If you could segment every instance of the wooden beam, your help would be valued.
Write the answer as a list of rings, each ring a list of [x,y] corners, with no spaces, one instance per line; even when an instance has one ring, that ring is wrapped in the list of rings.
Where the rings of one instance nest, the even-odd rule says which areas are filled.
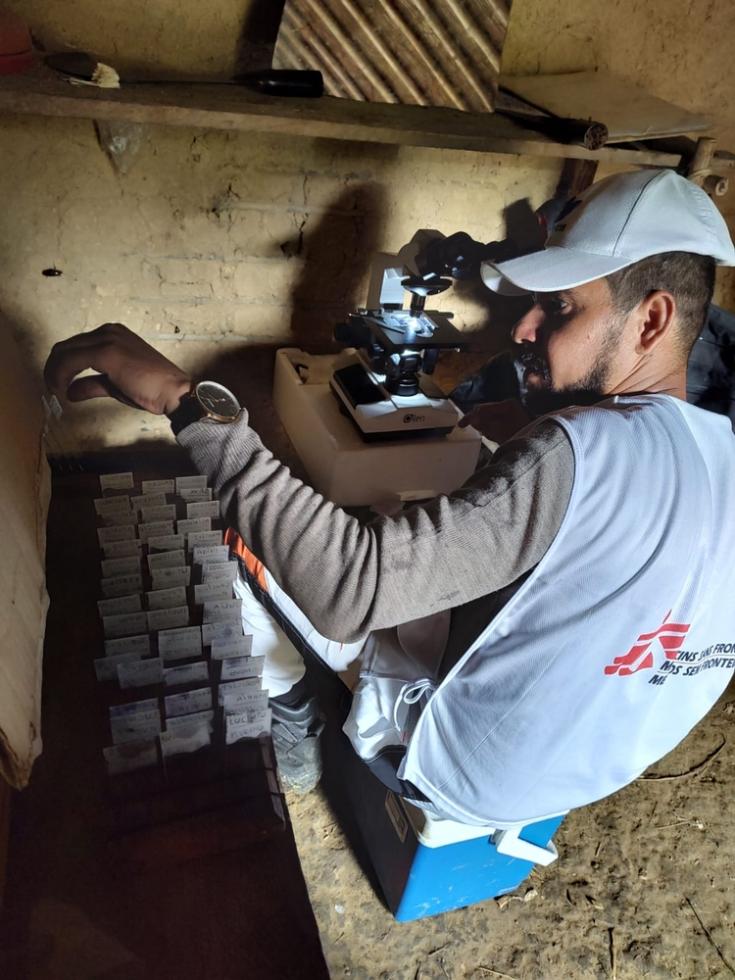
[[[508,154],[604,161],[624,164],[675,167],[681,162],[677,154],[604,147],[595,151],[560,143],[495,114],[473,113],[444,108],[360,102],[326,97],[318,99],[296,99],[268,96],[236,85],[169,83],[129,83],[118,90],[76,87],[43,69],[29,75],[0,77],[0,112],[58,117],[110,120],[232,131],[256,131],[289,135]]]

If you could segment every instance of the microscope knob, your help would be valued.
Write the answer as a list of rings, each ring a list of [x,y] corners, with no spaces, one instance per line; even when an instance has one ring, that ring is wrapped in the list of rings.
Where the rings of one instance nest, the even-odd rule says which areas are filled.
[[[413,276],[402,280],[401,283],[402,287],[414,295],[425,297],[432,296],[442,292],[449,288],[452,284],[452,280],[435,276],[429,278],[425,278],[417,276]]]

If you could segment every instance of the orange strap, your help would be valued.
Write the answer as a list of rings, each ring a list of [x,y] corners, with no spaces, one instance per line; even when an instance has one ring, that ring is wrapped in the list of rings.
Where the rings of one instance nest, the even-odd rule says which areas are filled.
[[[268,592],[267,583],[265,573],[265,567],[261,561],[248,549],[240,535],[233,528],[229,528],[225,531],[224,538],[224,543],[229,546],[231,552],[243,561],[247,570],[264,592]]]

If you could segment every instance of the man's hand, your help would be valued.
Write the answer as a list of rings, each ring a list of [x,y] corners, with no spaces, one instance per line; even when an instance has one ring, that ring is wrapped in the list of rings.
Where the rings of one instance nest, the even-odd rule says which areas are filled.
[[[478,405],[466,414],[459,422],[459,427],[472,426],[489,439],[500,444],[508,440],[529,423],[531,419],[517,399],[509,399],[503,401]]]
[[[73,402],[107,396],[157,414],[168,414],[177,407],[182,396],[190,390],[191,382],[184,372],[122,324],[105,324],[90,332],[79,334],[58,343],[53,348],[44,369],[45,382],[52,392]],[[80,373],[91,368],[99,373],[77,379]]]

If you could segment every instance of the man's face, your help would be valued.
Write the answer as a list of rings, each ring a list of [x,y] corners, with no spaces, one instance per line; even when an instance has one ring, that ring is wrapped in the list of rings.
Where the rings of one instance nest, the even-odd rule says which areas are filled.
[[[534,295],[535,304],[513,329],[513,340],[522,347],[517,356],[520,370],[524,404],[532,414],[538,415],[574,404],[591,404],[604,398],[626,371],[621,346],[626,320],[614,311],[610,290],[605,279],[598,280],[557,293],[538,293]]]

